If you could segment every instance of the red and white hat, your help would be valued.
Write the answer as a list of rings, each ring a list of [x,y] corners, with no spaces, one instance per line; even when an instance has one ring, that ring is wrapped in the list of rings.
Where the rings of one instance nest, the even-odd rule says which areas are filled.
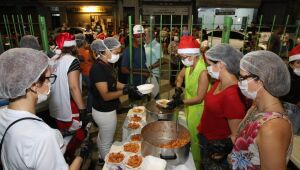
[[[178,54],[195,55],[199,55],[200,53],[200,46],[198,42],[191,36],[185,36],[181,37],[178,47]]]
[[[289,53],[289,62],[296,60],[300,60],[300,45],[298,45],[292,49]]]
[[[60,33],[60,34],[56,36],[55,41],[56,41],[56,45],[57,45],[59,49],[63,49],[61,48],[66,47],[76,46],[76,43],[75,36],[69,33],[65,32],[66,33]]]

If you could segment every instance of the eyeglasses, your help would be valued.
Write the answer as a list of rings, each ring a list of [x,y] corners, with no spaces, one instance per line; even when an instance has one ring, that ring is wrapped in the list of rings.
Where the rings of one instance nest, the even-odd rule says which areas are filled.
[[[241,81],[245,80],[249,78],[259,79],[259,77],[255,75],[251,74],[249,74],[244,76],[240,75],[239,74],[238,80]]]
[[[54,84],[56,80],[57,76],[58,75],[52,74],[48,77],[43,77],[46,79],[48,79],[51,84]]]

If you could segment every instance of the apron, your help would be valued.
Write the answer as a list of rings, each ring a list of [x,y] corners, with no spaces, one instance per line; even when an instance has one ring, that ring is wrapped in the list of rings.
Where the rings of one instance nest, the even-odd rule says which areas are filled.
[[[203,111],[204,105],[204,100],[202,103],[188,106],[185,106],[185,111],[187,119],[187,123],[189,131],[191,135],[191,150],[194,160],[196,168],[198,170],[200,169],[200,143],[198,137],[198,132],[197,127],[201,119]],[[203,70],[206,70],[206,66],[203,58],[201,57],[198,61],[194,69],[190,75],[191,68],[187,67],[185,71],[185,99],[189,99],[193,98],[197,96],[199,75],[200,75]]]

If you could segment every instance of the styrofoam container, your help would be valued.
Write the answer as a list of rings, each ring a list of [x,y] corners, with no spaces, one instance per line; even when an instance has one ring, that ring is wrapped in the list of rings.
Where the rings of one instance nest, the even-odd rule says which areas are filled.
[[[137,86],[138,90],[143,94],[147,94],[151,93],[154,87],[154,85],[152,84],[145,84]]]

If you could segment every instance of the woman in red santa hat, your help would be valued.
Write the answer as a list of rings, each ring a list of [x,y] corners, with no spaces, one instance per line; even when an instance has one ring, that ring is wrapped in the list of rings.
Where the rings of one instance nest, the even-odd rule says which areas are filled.
[[[80,64],[79,60],[75,57],[77,52],[75,37],[68,33],[60,33],[56,38],[56,43],[59,49],[61,49],[61,54],[55,56],[52,60],[52,68],[53,74],[57,74],[57,79],[52,87],[52,91],[49,102],[49,108],[51,117],[55,118],[58,129],[63,132],[76,130],[76,133],[69,143],[66,150],[65,156],[68,161],[72,161],[76,148],[80,145],[83,140],[85,135],[83,128],[87,122],[83,120],[86,120],[86,107],[83,100],[81,90],[81,81]],[[81,119],[83,122],[80,122]]]
[[[300,66],[300,45],[297,45],[297,46],[293,48],[289,54],[289,63],[288,63],[290,75],[291,75],[291,88],[289,93],[281,98],[281,100],[297,105],[299,108],[300,106]]]
[[[209,79],[204,58],[200,54],[200,46],[198,42],[191,36],[183,36],[180,41],[177,51],[181,58],[181,60],[185,67],[182,69],[177,77],[175,92],[175,94],[172,101],[168,103],[168,108],[171,109],[181,105],[185,105],[185,110],[187,118],[187,123],[189,131],[191,135],[191,149],[196,167],[198,170],[200,167],[200,150],[198,136],[197,126],[201,120],[203,109],[203,103],[204,97],[206,93],[209,88]],[[181,99],[181,94],[183,93],[182,84],[185,79],[185,95],[184,99]]]
[[[291,79],[290,88],[290,89],[289,93],[279,99],[282,101],[288,115],[292,123],[293,131],[294,133],[298,133],[300,130],[300,79],[300,45],[298,45],[292,49],[289,54],[289,60],[288,67]]]

